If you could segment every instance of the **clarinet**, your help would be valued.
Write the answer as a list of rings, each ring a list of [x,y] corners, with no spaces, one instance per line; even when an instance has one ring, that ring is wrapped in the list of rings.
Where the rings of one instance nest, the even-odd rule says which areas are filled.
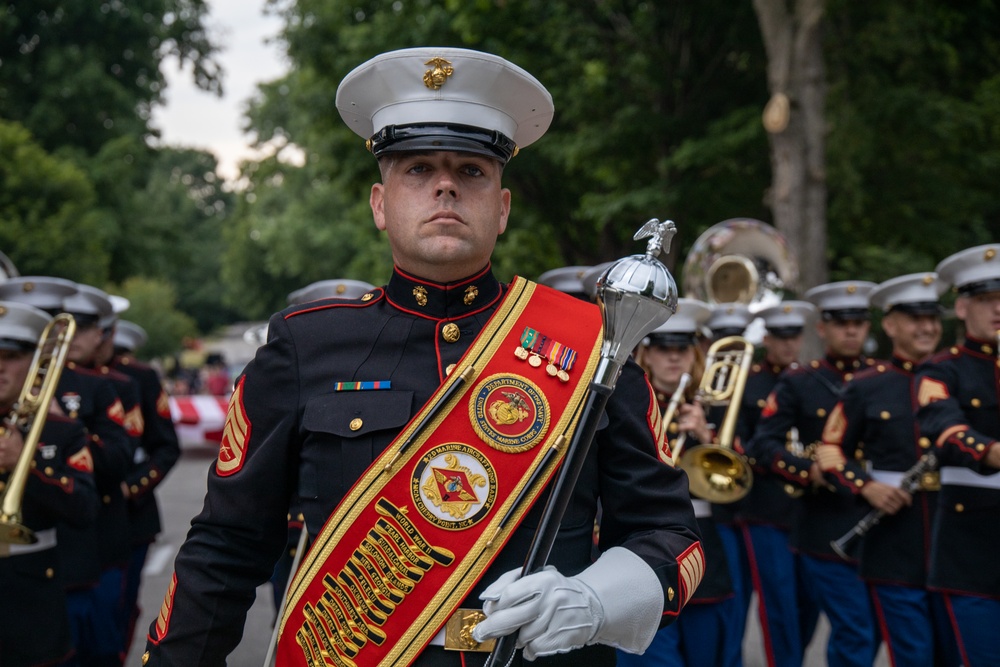
[[[841,537],[830,542],[830,546],[838,555],[846,560],[850,560],[849,553],[855,542],[861,538],[885,516],[885,510],[873,509],[856,523],[857,524]],[[922,476],[926,473],[934,470],[937,466],[937,459],[932,451],[923,456],[909,469],[904,474],[899,488],[911,493],[919,488]]]

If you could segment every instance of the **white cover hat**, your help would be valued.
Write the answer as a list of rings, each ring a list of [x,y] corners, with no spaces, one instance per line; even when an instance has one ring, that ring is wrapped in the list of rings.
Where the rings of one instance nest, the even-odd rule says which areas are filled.
[[[520,149],[532,143],[544,134],[552,120],[554,109],[551,96],[542,84],[525,70],[495,55],[461,48],[443,47],[419,47],[383,53],[358,66],[343,79],[337,91],[336,105],[346,124],[368,142],[368,146],[374,155],[397,151],[453,150],[487,155],[505,162]]]
[[[887,312],[895,308],[916,314],[940,314],[941,308],[938,302],[941,295],[946,291],[948,286],[933,271],[903,275],[880,283],[870,294],[871,305]]]
[[[940,262],[935,271],[943,281],[951,285],[962,295],[972,295],[996,291],[1000,291],[1000,244],[987,244],[966,249],[950,256]]]

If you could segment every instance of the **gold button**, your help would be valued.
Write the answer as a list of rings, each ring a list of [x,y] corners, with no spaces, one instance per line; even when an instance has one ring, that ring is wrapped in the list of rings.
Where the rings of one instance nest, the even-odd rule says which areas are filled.
[[[846,373],[844,377],[845,381],[850,381],[852,380],[854,376],[853,373]]]
[[[149,481],[146,477],[142,477],[140,480],[140,484],[143,486],[148,486],[149,482]]]
[[[788,471],[791,473],[795,473],[797,469],[796,468],[795,466],[791,465],[788,466]]]
[[[297,516],[297,520],[300,521],[304,521],[304,514],[300,513]]]
[[[44,470],[46,476],[47,476],[51,477],[54,473],[54,471],[52,467],[47,466]]]
[[[825,417],[827,413],[825,409],[819,408],[816,413],[818,417]]]
[[[131,485],[130,490],[130,491],[133,495],[138,493],[139,489],[140,488],[136,485]]]
[[[863,487],[864,483],[863,480],[856,480],[855,483],[856,487],[860,488]]]
[[[69,478],[63,475],[60,479],[60,483],[66,486],[69,482]]]
[[[447,342],[453,343],[459,340],[460,336],[459,326],[453,323],[448,323],[443,327],[442,332],[443,339]]]
[[[766,401],[762,399],[761,399],[757,401],[757,405],[760,409],[761,408],[765,407],[766,403]]]
[[[810,364],[812,368],[819,368],[819,362],[815,360],[813,360]]]
[[[877,367],[877,370],[880,372],[884,372],[885,370],[885,366],[881,364],[880,363]]]
[[[103,503],[106,504],[110,504],[111,502],[111,497],[108,495],[104,495],[102,499]]]
[[[984,451],[985,447],[986,446],[982,443],[980,443],[976,445],[976,450],[980,452]]]
[[[149,477],[154,480],[158,478],[158,472],[155,470],[151,470],[149,474]]]
[[[779,461],[778,460],[777,465],[780,468],[784,468],[786,467],[786,463],[783,461]]]
[[[929,439],[925,437],[923,437],[918,440],[920,446],[925,449],[929,448],[931,445],[931,443]]]
[[[48,568],[45,570],[45,574],[46,578],[51,579],[54,577],[54,572],[53,568]]]
[[[352,431],[356,431],[362,428],[363,424],[363,420],[360,418],[355,418],[350,421],[349,427]]]
[[[445,373],[446,371],[446,375],[450,376],[454,369],[456,365],[457,364],[449,364],[446,368]]]
[[[959,503],[955,505],[955,511],[958,512],[963,512],[964,510],[964,505],[960,503]]]
[[[149,651],[145,651],[141,659],[141,663],[144,667],[146,665],[150,657],[150,655]]]
[[[971,406],[977,408],[981,406],[981,400],[977,398],[973,398],[972,400],[971,398]]]
[[[673,601],[675,596],[675,592],[673,588],[672,587],[668,587],[667,592],[668,601]]]
[[[890,419],[891,414],[887,411],[882,411],[880,414],[881,419],[886,420]]]
[[[802,470],[799,474],[799,476],[803,479],[807,479],[809,475],[808,471]]]
[[[848,479],[854,479],[855,476],[853,472],[852,471],[848,471],[847,473],[846,471],[845,477]]]

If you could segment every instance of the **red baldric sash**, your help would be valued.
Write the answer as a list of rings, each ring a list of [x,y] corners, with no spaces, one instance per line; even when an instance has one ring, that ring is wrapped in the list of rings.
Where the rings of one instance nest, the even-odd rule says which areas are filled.
[[[320,532],[292,582],[281,624],[276,663],[283,666],[409,665],[444,624],[498,554],[554,472],[569,443],[599,361],[602,323],[597,307],[523,279],[515,278],[503,302],[446,381],[345,497]],[[529,486],[530,477],[546,458],[544,472]],[[436,405],[446,398],[447,406],[435,413]]]

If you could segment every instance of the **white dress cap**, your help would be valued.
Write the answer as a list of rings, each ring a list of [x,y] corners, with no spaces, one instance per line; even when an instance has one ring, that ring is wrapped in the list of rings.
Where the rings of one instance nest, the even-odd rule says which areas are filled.
[[[940,297],[947,289],[947,284],[932,272],[923,272],[896,277],[878,284],[869,296],[872,306],[888,312],[895,308],[916,314],[940,314],[941,308],[938,302]]]
[[[706,324],[712,312],[712,307],[706,303],[699,300],[687,298],[679,298],[676,313],[670,317],[667,321],[649,334],[644,342],[647,345],[656,345],[669,346],[694,344],[698,334]]]
[[[712,331],[714,335],[719,335],[721,331],[727,335],[740,335],[755,317],[746,304],[738,303],[721,303],[713,306],[711,314],[706,323],[707,328]]]
[[[854,320],[867,319],[869,315],[869,294],[875,288],[875,283],[867,281],[842,281],[817,286],[812,288],[805,293],[804,298],[815,305],[822,314],[824,319]]]
[[[972,295],[996,291],[1000,291],[1000,244],[989,244],[966,249],[950,256],[940,262],[935,270],[938,276],[946,283],[952,286],[962,295]]]
[[[358,299],[375,289],[374,285],[363,281],[348,279],[329,279],[314,282],[289,294],[287,298],[289,305],[295,305],[326,298]]]
[[[119,321],[115,330],[113,341],[113,346],[118,349],[122,349],[133,352],[142,347],[148,341],[148,336],[145,330],[139,325],[129,321],[122,320]]]
[[[816,314],[816,307],[811,303],[803,301],[788,300],[762,310],[757,314],[763,319],[766,330],[775,331],[802,329]]]
[[[602,275],[616,262],[614,261],[609,261],[594,266],[587,270],[581,278],[582,283],[586,293],[590,299],[594,299],[596,295],[597,282]]]
[[[15,301],[36,307],[51,312],[61,311],[63,307],[63,300],[77,291],[75,283],[66,279],[44,276],[24,276],[12,278],[0,284],[0,300]]]
[[[83,284],[77,284],[75,293],[63,299],[63,310],[75,316],[82,316],[95,319],[100,326],[104,327],[112,325],[116,318],[111,300],[106,292],[95,287]]]
[[[13,350],[27,350],[36,347],[42,332],[52,318],[45,312],[32,306],[14,301],[0,301],[0,349]]]
[[[537,279],[537,283],[547,286],[562,292],[585,298],[590,296],[583,282],[583,277],[594,267],[588,266],[568,266],[549,270],[545,272]],[[594,280],[596,286],[596,276]]]
[[[369,148],[377,157],[385,152],[402,151],[452,150],[482,154],[506,162],[518,149],[529,145],[543,135],[550,125],[554,112],[551,96],[542,84],[525,70],[495,55],[461,48],[443,47],[419,47],[384,53],[358,66],[343,79],[337,91],[336,105],[346,124],[361,137],[369,141]]]

